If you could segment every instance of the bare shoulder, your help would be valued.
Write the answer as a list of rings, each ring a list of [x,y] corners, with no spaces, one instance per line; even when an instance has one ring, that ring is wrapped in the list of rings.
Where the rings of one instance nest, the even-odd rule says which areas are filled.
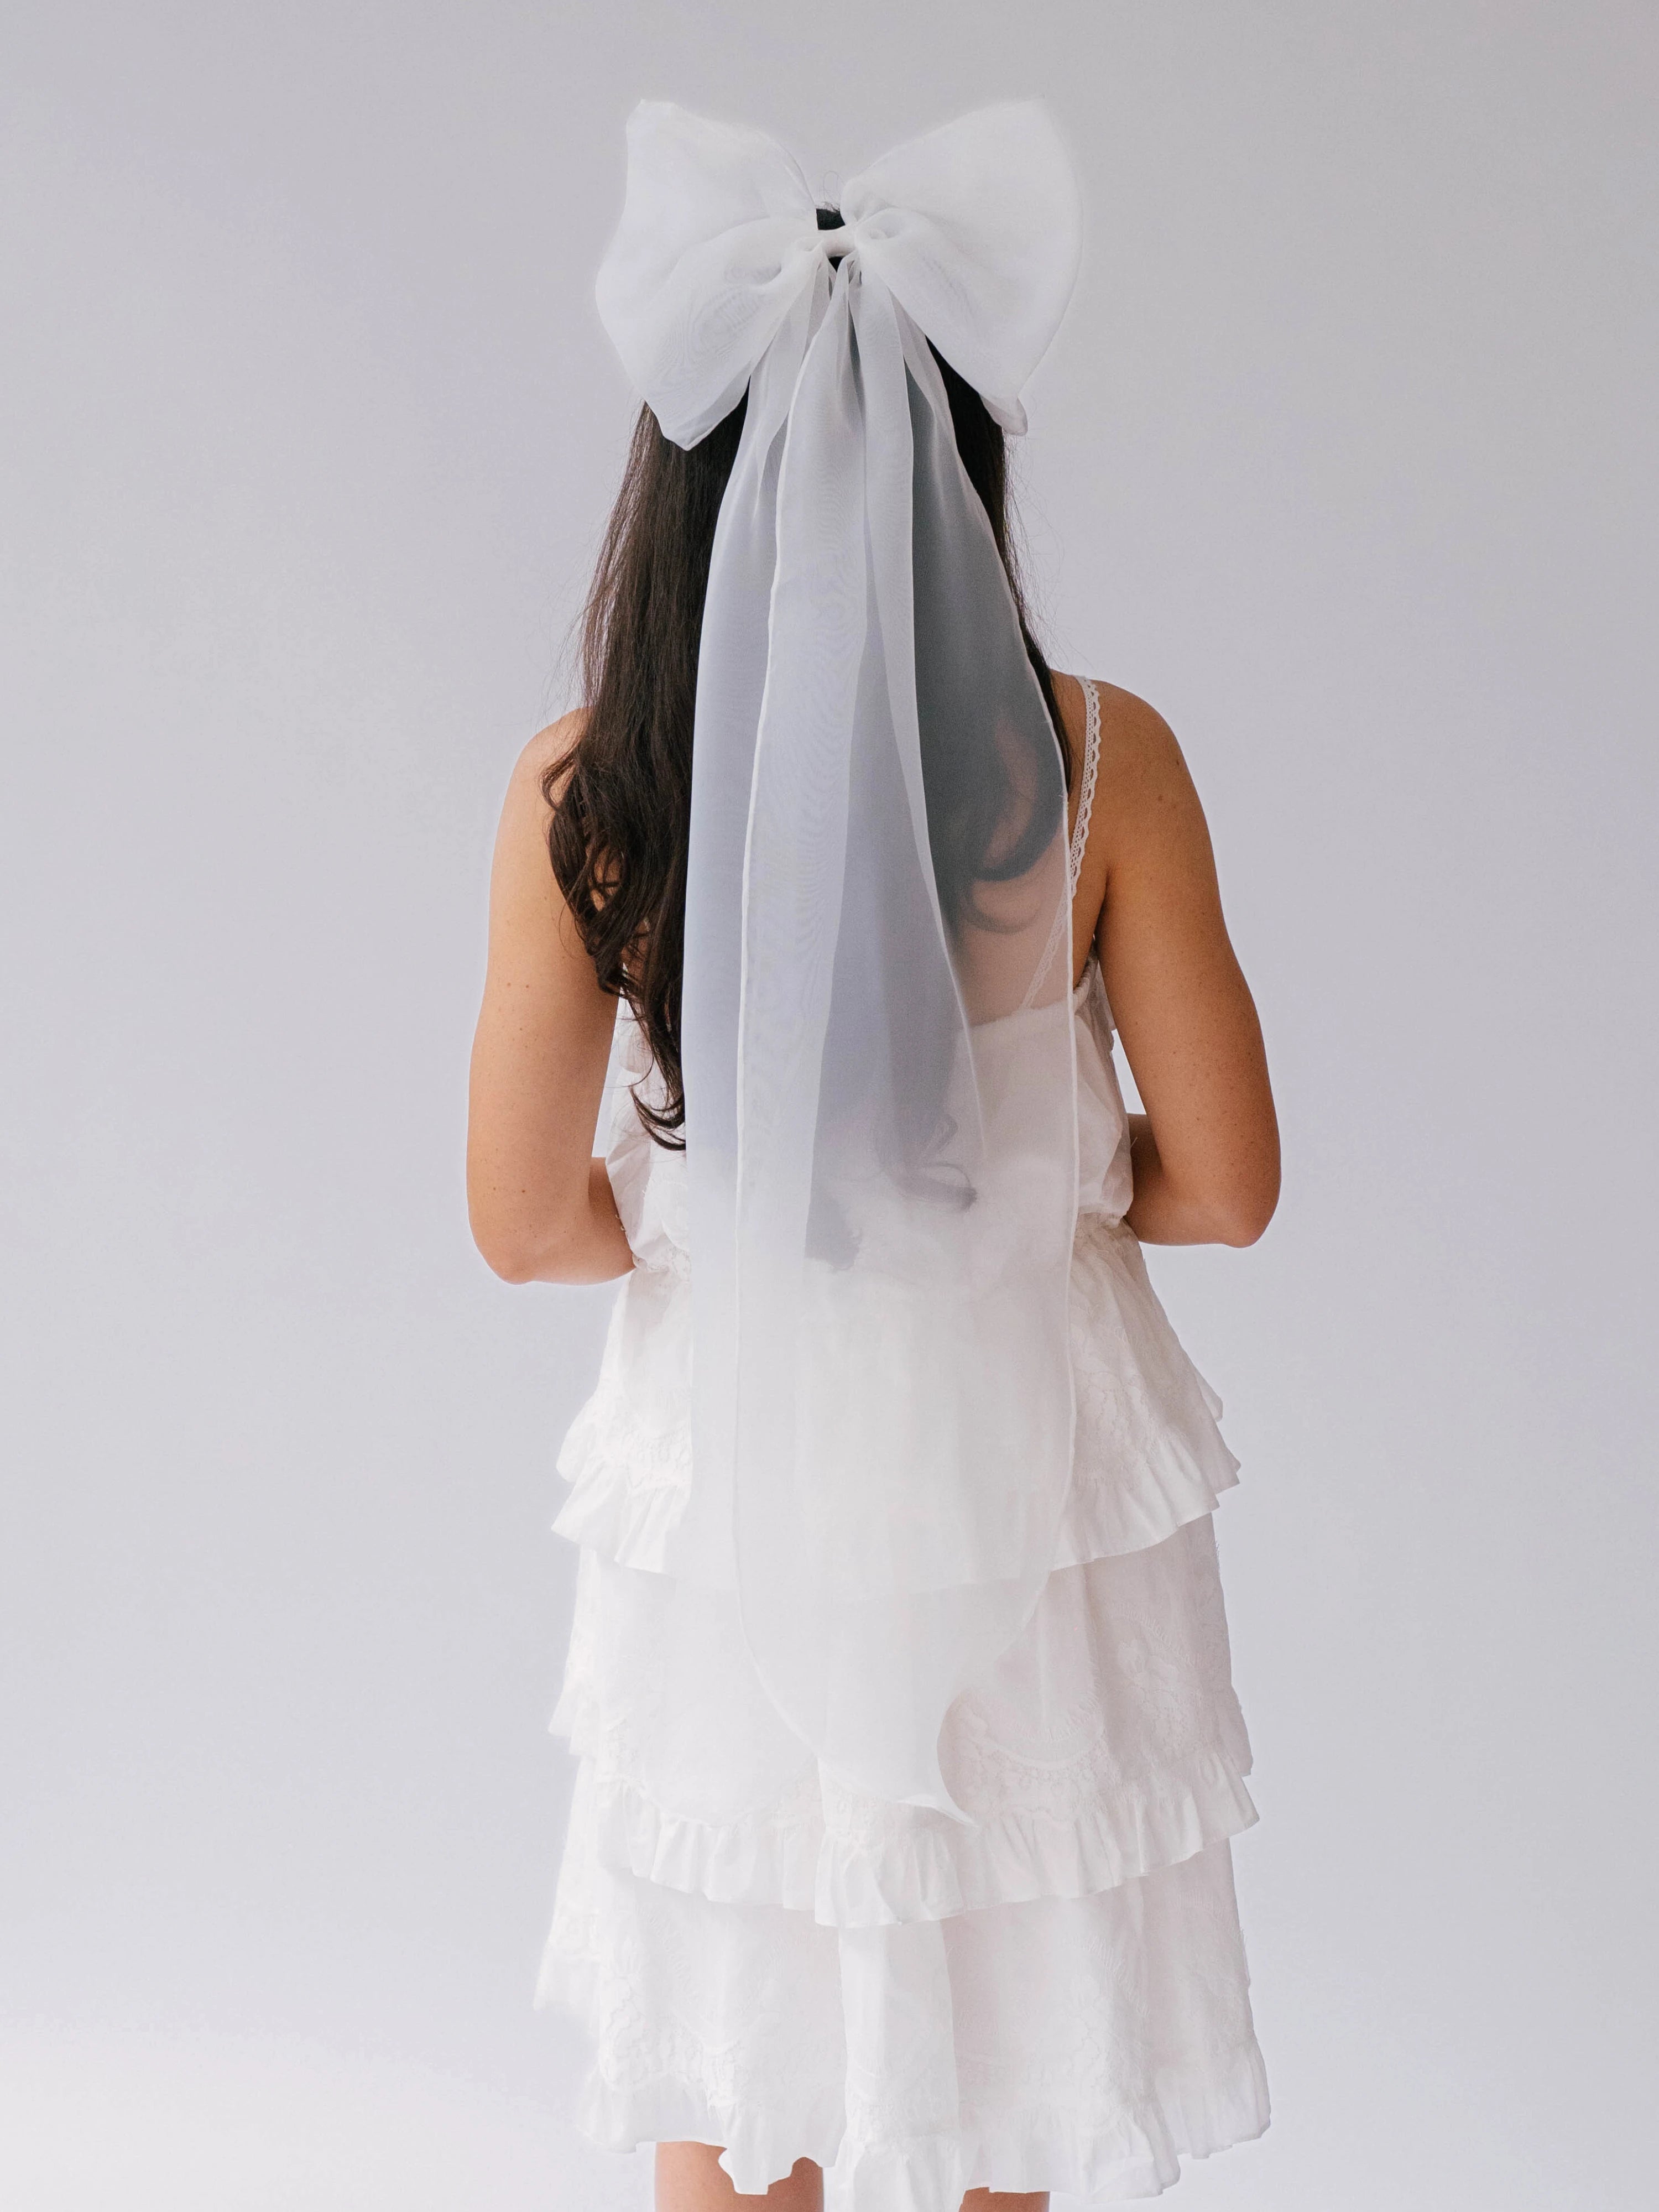
[[[549,831],[562,770],[580,736],[585,717],[580,709],[567,714],[537,733],[523,748],[514,764],[503,801],[496,842],[496,871],[514,862],[538,871],[546,870]]]
[[[536,734],[520,751],[509,778],[498,825],[492,872],[493,897],[498,914],[556,917],[564,906],[550,861],[550,835],[561,769],[568,760],[582,730],[583,716],[580,710],[566,714]]]
[[[1149,702],[1122,687],[1097,679],[1101,738],[1098,773],[1079,879],[1074,928],[1079,943],[1094,935],[1114,885],[1121,893],[1133,877],[1158,877],[1167,884],[1194,876],[1201,882],[1212,869],[1207,827],[1179,744],[1166,720]],[[1081,679],[1056,672],[1056,696],[1073,769],[1073,817],[1079,805],[1086,721],[1086,697]]]
[[[1118,685],[1096,681],[1100,702],[1103,775],[1109,770],[1115,783],[1156,787],[1173,781],[1191,784],[1186,763],[1175,733],[1164,716],[1146,700]]]
[[[1167,858],[1184,849],[1207,865],[1210,842],[1202,809],[1180,744],[1166,719],[1146,700],[1118,685],[1098,683],[1101,714],[1100,795],[1097,802],[1109,865],[1119,868],[1140,854],[1155,851]]]
[[[567,766],[586,725],[586,708],[576,708],[566,714],[532,736],[519,755],[509,782],[507,804],[510,811],[520,805],[544,817],[548,807],[550,789],[556,794],[560,771]]]
[[[1186,774],[1180,747],[1168,722],[1150,703],[1128,690],[1100,679],[1092,679],[1099,702],[1101,736],[1101,773],[1119,781],[1130,777],[1142,781]],[[1053,677],[1061,718],[1061,733],[1075,769],[1080,766],[1084,754],[1086,704],[1083,679],[1055,670]]]

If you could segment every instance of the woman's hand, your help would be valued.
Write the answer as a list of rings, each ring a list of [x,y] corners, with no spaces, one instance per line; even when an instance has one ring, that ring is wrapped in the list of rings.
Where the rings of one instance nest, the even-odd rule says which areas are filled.
[[[471,1060],[467,1161],[468,1210],[476,1243],[491,1268],[506,1280],[586,1283],[617,1277],[634,1264],[602,1160],[591,1157],[616,1015],[616,1001],[604,994],[552,871],[547,845],[549,810],[541,783],[578,734],[577,717],[568,716],[531,742],[516,765],[504,805],[492,869],[487,976]]]

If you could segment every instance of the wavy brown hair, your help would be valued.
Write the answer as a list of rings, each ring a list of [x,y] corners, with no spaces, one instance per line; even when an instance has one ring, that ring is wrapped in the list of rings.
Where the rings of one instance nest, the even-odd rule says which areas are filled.
[[[678,1149],[685,1115],[680,1044],[684,904],[699,641],[715,524],[742,432],[746,401],[743,401],[689,452],[665,438],[647,406],[636,421],[617,498],[605,531],[580,629],[580,664],[586,713],[574,746],[547,771],[542,787],[551,808],[549,843],[552,867],[605,991],[626,1001],[639,1022],[662,1080],[664,1103],[654,1108],[636,1096],[637,1111],[656,1141]],[[1050,671],[1030,629],[1011,540],[1006,440],[976,391],[936,354],[949,398],[957,452],[988,517],[1012,587],[1025,648],[1056,732],[1061,727]],[[983,858],[994,823],[975,833],[963,876],[1017,873],[1024,859],[988,871]],[[820,228],[840,227],[838,210],[819,210]],[[949,913],[952,897],[941,880],[941,899]]]

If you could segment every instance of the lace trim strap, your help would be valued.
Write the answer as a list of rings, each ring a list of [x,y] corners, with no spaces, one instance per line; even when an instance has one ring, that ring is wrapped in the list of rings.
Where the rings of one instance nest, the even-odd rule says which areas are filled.
[[[1099,695],[1094,678],[1081,678],[1086,705],[1086,722],[1084,761],[1078,811],[1068,851],[1070,887],[1074,896],[1078,886],[1089,834],[1097,780],[1101,744],[1101,724]]]
[[[1035,1004],[1069,927],[1072,899],[1075,896],[1092,812],[1098,769],[1101,737],[1098,692],[1093,678],[1081,678],[1087,709],[1084,763],[1078,813],[1067,850],[1069,900],[1057,913],[1043,955],[1019,1009],[1026,1012]]]

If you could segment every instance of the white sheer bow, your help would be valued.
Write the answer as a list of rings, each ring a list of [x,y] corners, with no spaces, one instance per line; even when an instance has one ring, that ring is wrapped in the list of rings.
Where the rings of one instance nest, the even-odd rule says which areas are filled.
[[[759,1678],[787,1723],[840,1779],[884,1798],[957,1813],[937,1761],[939,1723],[961,1689],[1024,1626],[1048,1571],[1070,1474],[1073,1411],[1066,1315],[1076,1207],[1076,1120],[1064,767],[986,514],[963,469],[933,344],[1011,432],[1025,427],[1019,394],[1063,315],[1080,249],[1079,203],[1064,143],[1038,102],[988,107],[890,153],[844,186],[842,233],[823,234],[800,169],[770,138],[644,101],[630,118],[625,211],[597,284],[601,316],[630,375],[670,438],[691,447],[748,393],[742,438],[718,520],[699,652],[682,1024],[694,1311],[694,1491],[670,1564],[690,1579],[734,1582]]]

